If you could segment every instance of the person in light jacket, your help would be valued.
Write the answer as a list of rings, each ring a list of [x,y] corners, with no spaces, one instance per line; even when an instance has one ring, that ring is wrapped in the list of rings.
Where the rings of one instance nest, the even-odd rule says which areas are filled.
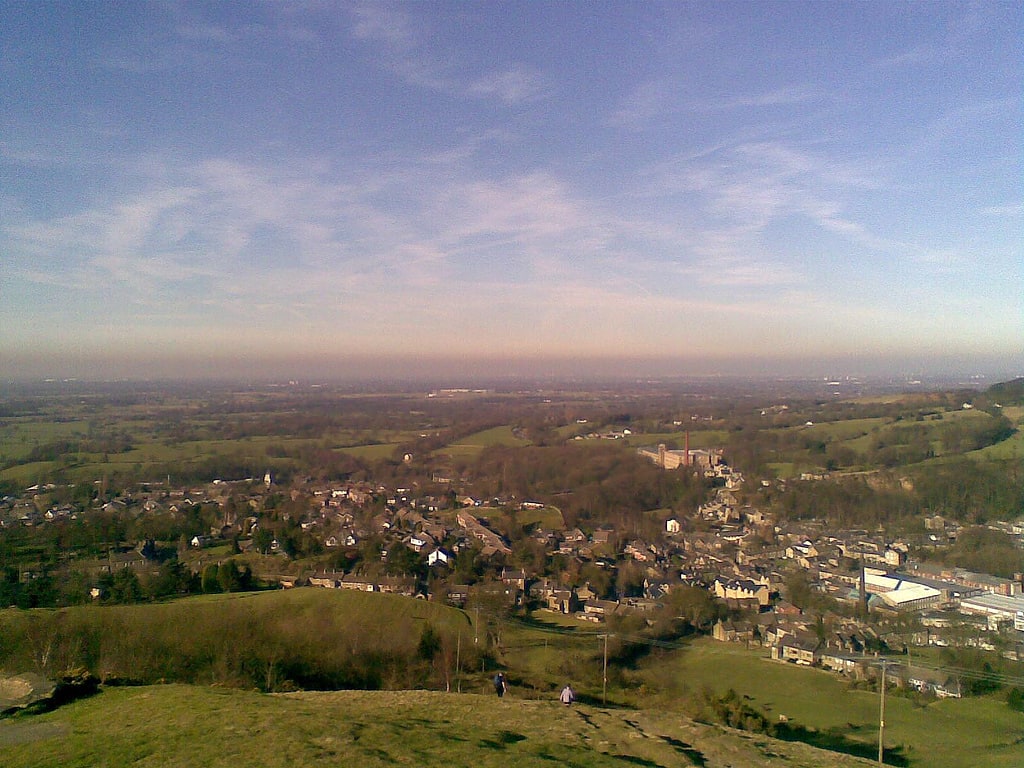
[[[562,690],[559,695],[559,699],[564,705],[569,706],[574,702],[576,697],[574,691],[568,683]]]

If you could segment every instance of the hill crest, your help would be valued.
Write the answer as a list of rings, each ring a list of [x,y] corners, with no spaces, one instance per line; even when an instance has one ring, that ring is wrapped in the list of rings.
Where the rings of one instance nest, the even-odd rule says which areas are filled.
[[[490,767],[552,763],[594,766],[760,766],[775,763],[808,768],[868,765],[864,760],[770,738],[692,722],[673,712],[603,708],[587,705],[564,706],[553,700],[547,701],[425,691],[350,691],[271,694],[183,685],[107,688],[99,694],[46,714],[0,722],[0,741],[8,768],[97,764],[123,765],[143,760],[149,765],[200,766],[259,766],[360,764],[364,768],[396,764]]]

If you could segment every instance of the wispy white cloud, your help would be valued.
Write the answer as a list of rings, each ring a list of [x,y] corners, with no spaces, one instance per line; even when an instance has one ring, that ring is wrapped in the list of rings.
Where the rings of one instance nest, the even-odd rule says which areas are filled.
[[[674,231],[671,227],[651,237],[665,242],[688,243],[678,268],[698,284],[739,288],[764,287],[777,292],[780,287],[806,285],[810,275],[799,264],[823,260],[827,253],[767,245],[768,232],[785,230],[795,221],[802,221],[848,244],[846,250],[860,254],[866,269],[872,263],[913,265],[923,281],[967,273],[971,264],[960,247],[929,245],[923,241],[902,237],[859,216],[864,193],[885,195],[894,187],[881,159],[843,160],[780,141],[761,141],[718,145],[706,151],[688,153],[647,169],[649,205],[668,199],[678,199],[689,213],[687,221]]]
[[[833,95],[806,85],[787,85],[768,90],[746,93],[733,93],[714,96],[694,94],[693,86],[684,81],[674,82],[666,77],[642,82],[630,94],[623,98],[608,120],[612,126],[637,131],[675,119],[682,115],[707,115],[726,112],[747,110],[757,115],[776,107],[792,107],[796,105],[830,101],[834,99]]]
[[[263,21],[251,21],[248,15],[239,17],[229,22],[215,22],[205,17],[189,3],[166,2],[149,4],[150,23],[122,31],[117,38],[108,40],[91,52],[91,66],[138,75],[145,75],[172,70],[191,69],[213,72],[218,64],[226,61],[236,68],[253,67],[252,50],[278,38],[300,49],[314,48],[322,42],[321,33],[307,22],[294,19],[287,5],[266,4],[263,8],[267,12]]]
[[[415,19],[400,4],[364,3],[352,7],[353,18],[352,33],[356,38],[377,46],[376,57],[384,66],[406,82],[416,86],[462,97],[492,99],[509,106],[537,98],[547,90],[544,77],[536,68],[518,64],[481,74],[469,70],[457,49],[445,51],[443,59],[435,46],[430,45],[429,23],[422,16]]]
[[[722,96],[715,98],[698,99],[689,105],[690,109],[698,111],[714,111],[753,108],[764,108],[802,104],[815,101],[823,101],[832,97],[817,89],[806,86],[785,86],[766,91],[754,93]]]
[[[240,38],[237,29],[228,28],[227,26],[192,20],[186,23],[180,23],[175,28],[175,33],[181,38],[201,43],[224,44],[234,43]]]
[[[697,203],[719,223],[711,227],[720,237],[723,231],[732,232],[736,238],[747,237],[763,231],[772,223],[794,216],[809,220],[821,227],[866,244],[872,239],[866,226],[844,215],[844,202],[854,191],[875,190],[884,186],[875,162],[856,164],[823,157],[779,141],[756,141],[716,147],[713,152],[686,155],[651,169],[652,177],[665,193],[695,193]],[[870,243],[877,246],[881,241]]]
[[[1018,217],[1024,215],[1024,202],[1020,203],[1013,203],[1001,205],[989,206],[982,209],[981,212],[986,215],[1001,217]]]
[[[0,140],[0,158],[9,163],[24,166],[33,166],[43,168],[65,165],[69,162],[66,154],[45,149],[27,140],[17,142],[6,140]]]
[[[1020,129],[1021,108],[1024,98],[1019,93],[999,98],[960,102],[954,107],[946,109],[931,119],[924,122],[922,130],[910,133],[905,152],[917,155],[941,155],[948,154],[958,157],[965,152],[972,153],[972,148],[976,140],[973,131],[996,120],[1004,120]]]
[[[936,61],[941,55],[942,47],[935,44],[918,44],[904,50],[879,58],[873,62],[873,66],[880,69],[897,69],[907,66]]]
[[[353,34],[362,39],[382,41],[391,49],[397,51],[410,51],[417,47],[417,29],[413,19],[398,6],[386,3],[359,3],[352,6],[350,10],[355,20],[353,26]]]
[[[649,80],[638,85],[633,92],[626,96],[609,116],[608,122],[613,126],[635,131],[639,131],[666,115],[675,112],[677,108],[673,103],[671,91],[667,82],[660,80]]]
[[[81,283],[84,273],[93,272],[92,286],[101,278],[152,294],[205,277],[209,284],[189,288],[212,294],[229,290],[239,272],[251,264],[267,275],[304,270],[336,270],[350,279],[422,283],[460,254],[471,254],[483,244],[519,251],[540,270],[548,254],[571,247],[566,237],[586,226],[587,218],[562,184],[542,174],[508,178],[504,184],[453,178],[428,162],[418,169],[361,174],[344,181],[223,160],[211,160],[174,171],[168,166],[154,163],[154,179],[134,193],[75,215],[6,225],[2,233],[23,257],[9,267],[27,280],[37,281],[41,274],[67,273],[69,286]],[[460,279],[478,280],[484,271],[469,258]],[[405,200],[397,210],[391,203],[401,195]]]
[[[496,98],[507,105],[513,105],[533,98],[544,92],[546,86],[541,75],[534,69],[521,66],[487,74],[471,82],[468,89],[470,94],[491,98]]]
[[[642,257],[646,248],[677,248],[693,233],[657,221],[629,217],[580,197],[565,181],[541,171],[492,180],[477,178],[467,166],[436,165],[430,158],[391,170],[374,165],[340,180],[331,168],[319,175],[300,169],[216,159],[182,166],[151,157],[135,168],[149,180],[135,191],[76,215],[5,225],[0,235],[20,257],[7,271],[22,284],[61,291],[84,302],[103,294],[111,316],[130,315],[135,326],[158,325],[169,317],[186,326],[211,318],[241,334],[284,332],[280,329],[344,327],[357,337],[380,339],[382,333],[398,346],[459,337],[472,317],[473,337],[509,345],[511,329],[532,328],[517,344],[528,346],[546,334],[562,343],[598,346],[584,331],[566,331],[581,312],[612,331],[625,313],[638,316],[627,328],[642,329],[640,318],[660,311],[671,315],[695,312],[750,315],[760,305],[731,298],[709,301],[692,290],[673,291],[671,285],[734,287],[775,285],[790,280],[775,264],[724,259],[699,268],[687,262],[704,256],[688,244],[682,258]]]
[[[1003,23],[1000,19],[1000,3],[971,2],[950,4],[942,7],[952,11],[943,29],[932,37],[877,59],[874,64],[876,68],[893,70],[907,67],[937,65],[975,55],[978,46],[987,47],[995,25]]]

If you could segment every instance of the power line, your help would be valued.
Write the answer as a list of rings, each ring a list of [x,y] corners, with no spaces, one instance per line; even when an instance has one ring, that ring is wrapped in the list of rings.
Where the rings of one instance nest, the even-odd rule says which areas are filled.
[[[911,662],[890,658],[886,660],[890,664],[907,669],[925,669],[936,672],[946,673],[952,676],[982,681],[998,682],[1006,685],[1017,686],[1024,686],[1024,677],[1012,675],[992,670],[975,670],[959,667],[932,664],[927,662]]]
[[[688,642],[677,640],[666,640],[628,633],[610,633],[598,631],[585,631],[569,627],[552,627],[529,622],[516,617],[510,619],[524,627],[542,632],[586,639],[600,639],[607,635],[633,644],[644,645],[667,650],[683,650],[688,646]],[[1003,685],[1024,687],[1024,677],[991,670],[975,670],[916,661],[912,663],[893,657],[883,657],[887,663],[898,668],[913,669],[926,669],[930,671],[949,674],[950,676],[985,682],[995,682]],[[866,660],[870,660],[874,657],[862,657]]]

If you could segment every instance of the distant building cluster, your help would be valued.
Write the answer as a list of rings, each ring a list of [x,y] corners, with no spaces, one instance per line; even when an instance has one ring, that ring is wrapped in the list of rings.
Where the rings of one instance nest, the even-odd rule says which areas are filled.
[[[686,446],[682,449],[668,449],[665,443],[659,444],[656,448],[642,447],[638,449],[638,454],[666,470],[676,470],[682,468],[692,468],[709,476],[716,475],[727,476],[731,471],[724,461],[722,449],[716,448],[705,449],[693,448],[689,447],[689,433],[686,433]]]

